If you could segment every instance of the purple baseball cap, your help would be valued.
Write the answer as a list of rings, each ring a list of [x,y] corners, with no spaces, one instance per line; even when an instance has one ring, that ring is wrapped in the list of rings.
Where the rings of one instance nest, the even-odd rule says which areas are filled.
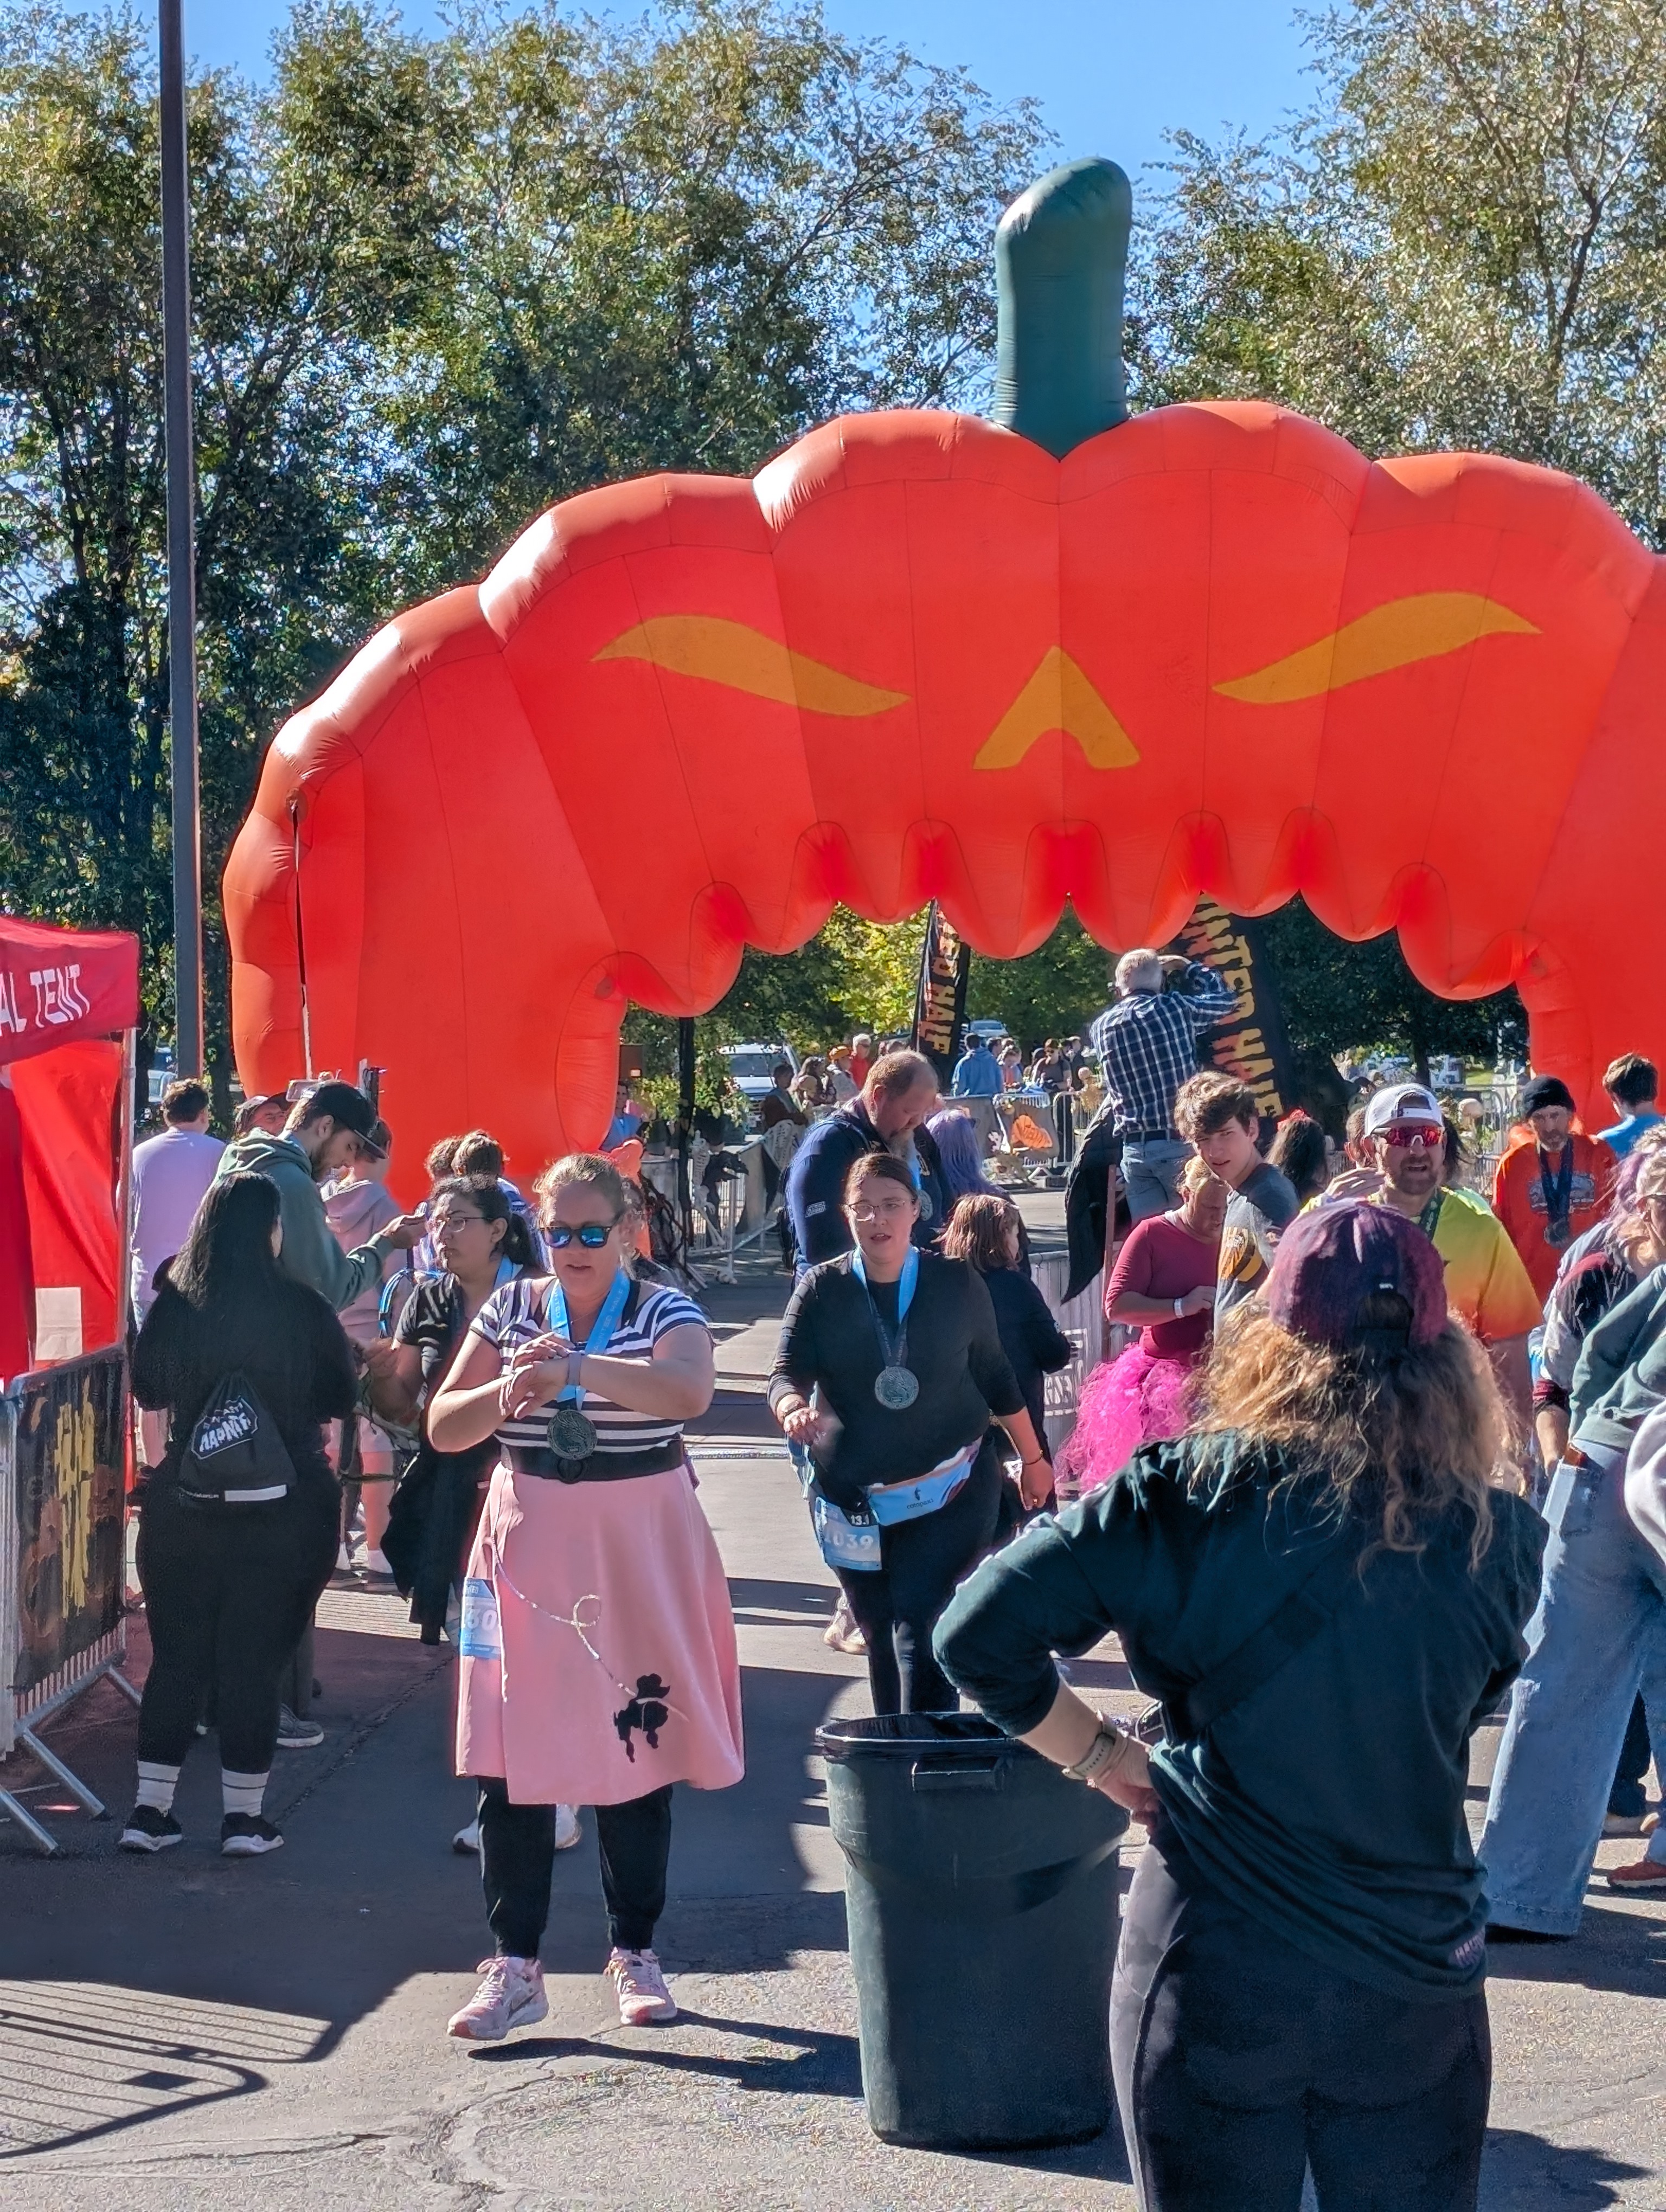
[[[1411,1310],[1410,1342],[1424,1347],[1438,1339],[1449,1319],[1444,1264],[1432,1240],[1416,1224],[1394,1209],[1362,1200],[1310,1206],[1292,1223],[1280,1238],[1268,1281],[1266,1300],[1268,1311],[1280,1325],[1313,1341],[1344,1348],[1356,1337],[1360,1304],[1373,1291],[1391,1291],[1404,1299]]]

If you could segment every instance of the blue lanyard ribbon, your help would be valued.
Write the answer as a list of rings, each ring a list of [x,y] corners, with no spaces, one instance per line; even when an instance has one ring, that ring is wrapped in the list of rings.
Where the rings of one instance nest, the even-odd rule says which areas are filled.
[[[617,1327],[631,1289],[631,1279],[621,1269],[617,1275],[583,1347],[586,1354],[604,1352]],[[559,1278],[552,1278],[546,1310],[546,1324],[563,1338],[569,1335],[568,1306]],[[569,1384],[559,1393],[556,1402],[581,1404],[586,1392],[581,1384]]]
[[[897,1284],[897,1336],[893,1346],[881,1320],[868,1281],[863,1257],[859,1249],[853,1256],[852,1272],[863,1286],[880,1345],[883,1362],[888,1366],[906,1364],[906,1320],[917,1284],[919,1271],[919,1253],[911,1244]]]

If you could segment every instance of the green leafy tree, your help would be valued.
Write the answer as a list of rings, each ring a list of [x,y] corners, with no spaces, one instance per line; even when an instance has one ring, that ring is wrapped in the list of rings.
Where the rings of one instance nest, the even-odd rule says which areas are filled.
[[[214,72],[190,89],[203,774],[210,1063],[226,1074],[225,959],[213,892],[270,734],[391,611],[478,573],[544,505],[597,482],[657,467],[751,470],[818,416],[842,406],[975,393],[993,349],[988,240],[998,208],[1031,169],[1038,134],[1032,110],[996,108],[961,76],[920,68],[896,46],[836,39],[812,7],[694,5],[621,32],[543,7],[510,19],[473,14],[437,40],[406,36],[391,11],[313,0],[292,12],[265,88]],[[171,923],[158,167],[152,20],[119,8],[86,16],[46,4],[15,9],[0,26],[0,902],[46,917],[139,933],[149,1020],[167,1030]]]

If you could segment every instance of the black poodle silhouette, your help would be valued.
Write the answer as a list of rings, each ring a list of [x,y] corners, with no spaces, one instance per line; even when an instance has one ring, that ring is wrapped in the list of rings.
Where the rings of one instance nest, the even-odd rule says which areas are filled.
[[[614,1723],[629,1759],[634,1763],[636,1755],[631,1739],[633,1729],[641,1729],[649,1748],[659,1748],[658,1732],[670,1717],[667,1703],[672,1686],[663,1682],[656,1672],[638,1676],[635,1685],[635,1695],[614,1717]]]

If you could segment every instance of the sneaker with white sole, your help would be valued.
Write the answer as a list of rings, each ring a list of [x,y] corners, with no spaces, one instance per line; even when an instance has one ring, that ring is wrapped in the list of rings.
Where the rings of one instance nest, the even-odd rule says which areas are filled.
[[[568,1804],[557,1804],[555,1809],[554,1849],[559,1852],[575,1848],[582,1839],[582,1832],[576,1808]]]
[[[1646,1856],[1641,1860],[1607,1869],[1606,1879],[1609,1887],[1616,1891],[1633,1892],[1666,1891],[1666,1863]]]
[[[262,1815],[240,1813],[226,1814],[222,1822],[222,1855],[231,1856],[251,1856],[262,1855],[283,1847],[283,1838],[276,1826]]]
[[[481,1963],[483,1978],[471,2000],[451,2017],[447,2033],[453,2039],[478,2042],[501,2041],[512,2029],[538,2022],[547,2016],[548,2006],[541,1965],[537,1960],[513,1957],[496,1957]]]
[[[460,1855],[477,1855],[480,1848],[480,1829],[477,1817],[454,1832],[452,1845],[453,1850]]]
[[[652,1949],[632,1951],[616,1948],[611,1951],[605,1971],[615,1984],[621,2023],[628,2027],[666,2022],[677,2018],[677,2006],[669,1990],[657,1956]]]
[[[1610,1811],[1605,1814],[1602,1832],[1604,1838],[1635,1837],[1645,1833],[1645,1814],[1641,1813],[1634,1814],[1619,1814]]]
[[[154,1854],[182,1841],[182,1827],[175,1816],[152,1805],[136,1806],[119,1838],[119,1848],[130,1852]]]
[[[288,1749],[312,1748],[319,1746],[325,1738],[322,1727],[311,1721],[300,1718],[286,1705],[280,1705],[277,1746]]]

